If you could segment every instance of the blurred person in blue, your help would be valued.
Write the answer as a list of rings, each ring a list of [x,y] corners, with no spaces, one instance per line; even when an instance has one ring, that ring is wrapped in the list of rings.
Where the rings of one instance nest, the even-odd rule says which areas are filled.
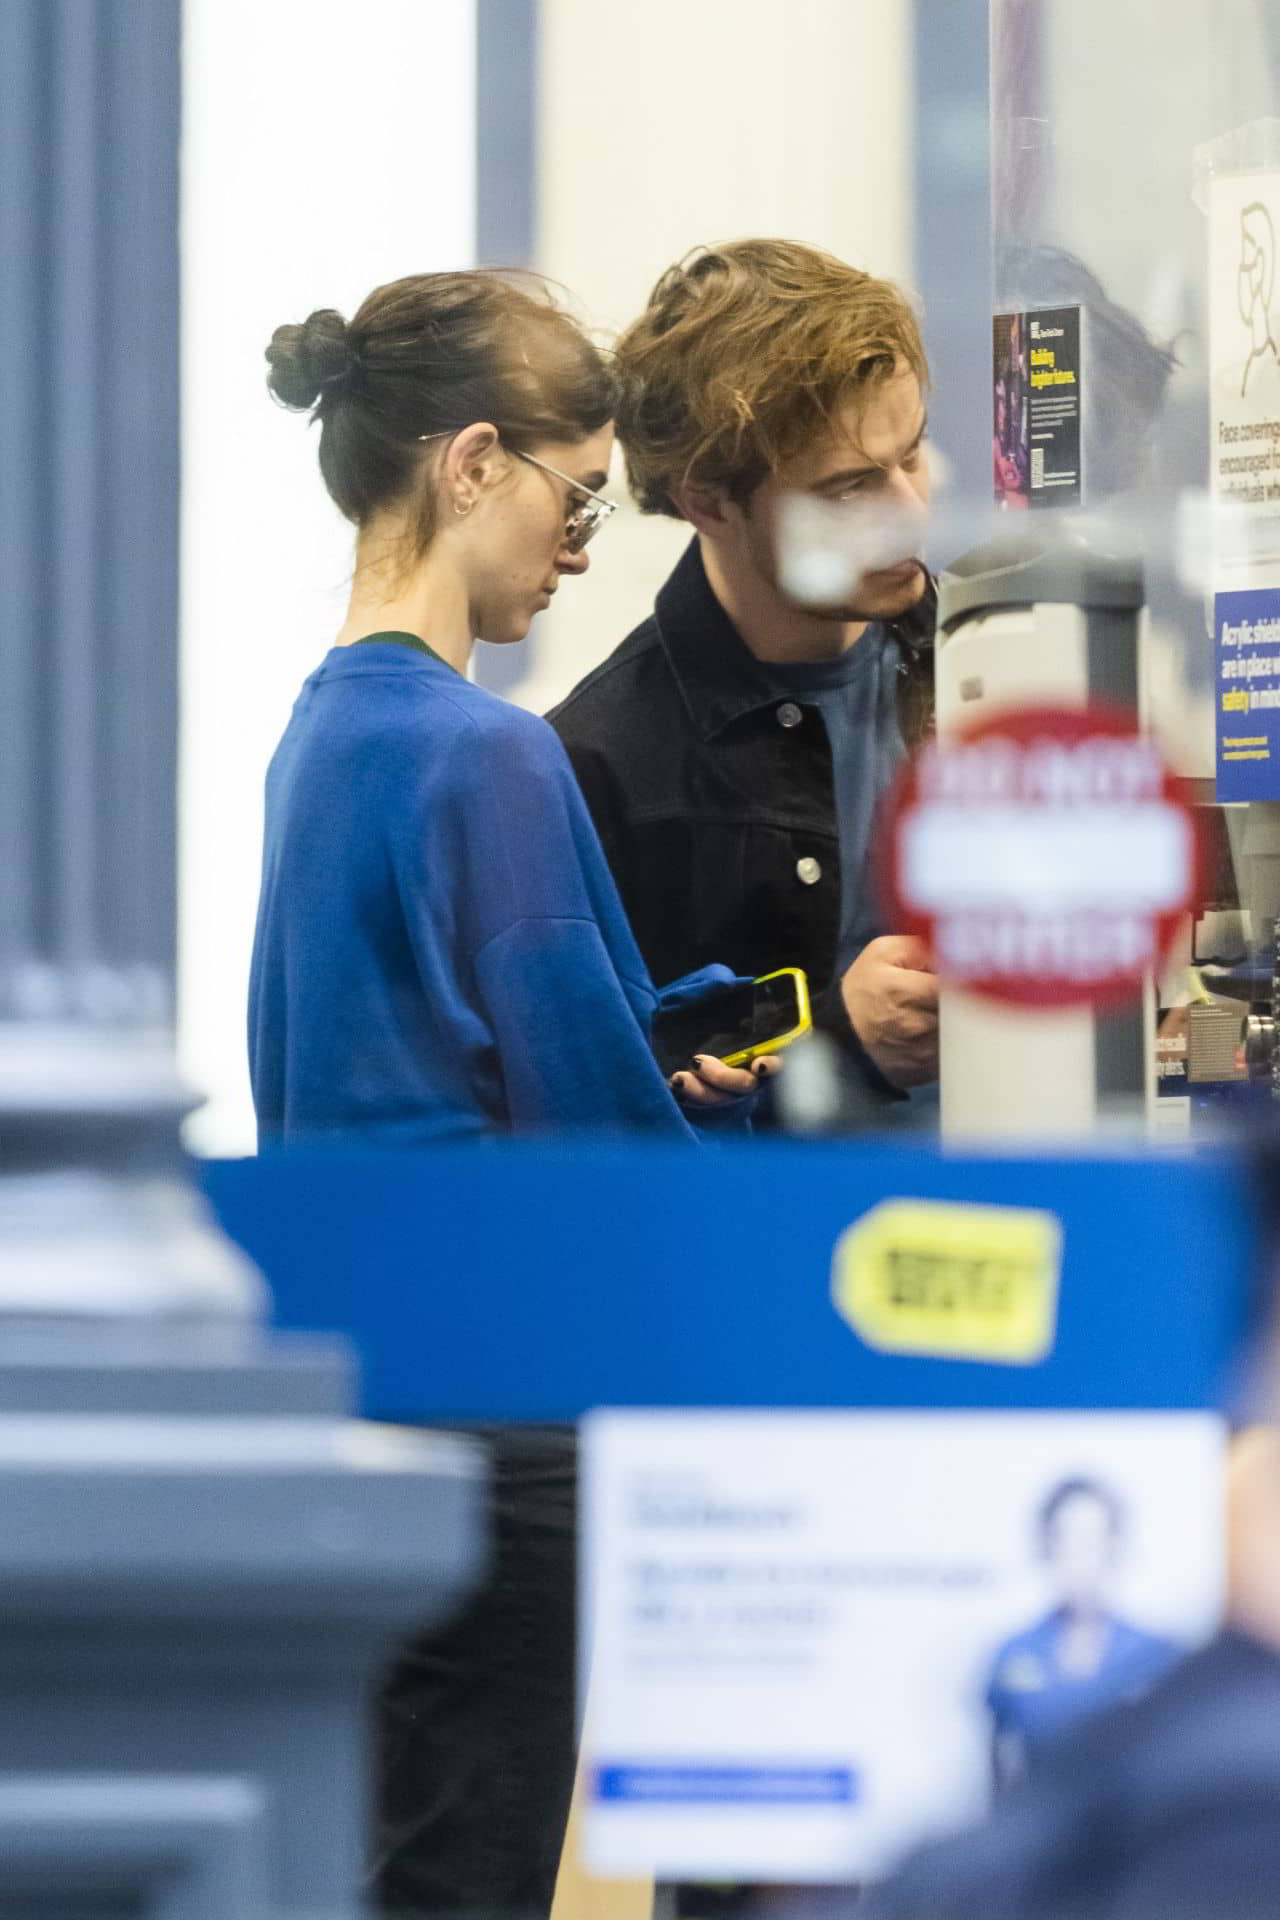
[[[467,679],[473,645],[518,642],[563,583],[587,570],[587,544],[613,509],[602,496],[613,441],[614,377],[596,347],[539,283],[477,271],[408,277],[373,291],[349,323],[328,308],[275,331],[268,352],[270,392],[320,425],[319,466],[333,501],[358,532],[348,616],[303,688],[268,772],[262,886],[251,972],[249,1031],[253,1094],[262,1144],[356,1140],[410,1146],[558,1129],[618,1129],[692,1144],[694,1119],[740,1126],[772,1059],[740,1071],[700,1056],[667,1081],[650,1050],[650,1023],[661,1000],[637,948],[569,762],[551,727]],[[575,1442],[571,1427],[487,1427],[492,1469],[490,1578],[456,1621],[403,1649],[383,1690],[374,1894],[383,1912],[541,1919],[550,1908],[575,1771]],[[678,1002],[732,976],[715,967],[667,992]],[[465,1275],[432,1275],[424,1247],[424,1284],[467,1285]]]
[[[1227,1491],[1227,1597],[1225,1625],[1209,1643],[1176,1663],[1142,1697],[1112,1706],[1046,1744],[1031,1775],[1000,1798],[988,1820],[970,1832],[924,1846],[857,1909],[871,1920],[1273,1920],[1280,1907],[1280,1305],[1280,1144],[1260,1153],[1255,1191],[1262,1220],[1262,1254],[1241,1410],[1261,1423],[1238,1431],[1232,1446]]]
[[[1125,1619],[1111,1606],[1110,1591],[1124,1542],[1126,1518],[1118,1495],[1099,1480],[1080,1476],[1063,1480],[1045,1498],[1036,1519],[1037,1548],[1055,1593],[1055,1603],[1045,1617],[1007,1639],[995,1656],[985,1698],[993,1728],[993,1771],[997,1787],[1006,1787],[1032,1769],[1041,1750],[1062,1731],[1105,1706],[1142,1694],[1172,1665],[1180,1650],[1175,1643]]]

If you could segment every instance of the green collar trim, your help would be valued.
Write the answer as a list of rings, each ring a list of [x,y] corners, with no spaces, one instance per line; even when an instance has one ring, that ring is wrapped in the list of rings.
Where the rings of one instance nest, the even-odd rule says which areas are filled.
[[[389,643],[401,645],[421,653],[435,660],[452,672],[458,672],[453,666],[417,635],[404,631],[390,630],[364,635],[352,645],[380,643]]]

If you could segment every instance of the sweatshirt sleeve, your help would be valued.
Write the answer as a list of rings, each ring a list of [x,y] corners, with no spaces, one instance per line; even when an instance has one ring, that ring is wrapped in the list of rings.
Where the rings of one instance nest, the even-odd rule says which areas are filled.
[[[477,979],[493,1028],[502,1068],[511,1124],[514,1130],[594,1128],[644,1132],[692,1141],[696,1136],[677,1105],[649,1048],[647,1036],[623,990],[597,924],[591,919],[526,917],[493,937],[476,958]]]
[[[499,1057],[512,1128],[595,1128],[643,1131],[691,1141],[697,1139],[650,1050],[649,1031],[658,998],[631,932],[602,849],[561,744],[545,721],[506,708],[474,739],[467,763],[468,889],[482,910],[474,925],[473,971]]]
[[[434,883],[442,913],[432,935],[422,926],[412,936],[426,975],[456,974],[488,1033],[502,1083],[506,1123],[515,1131],[588,1128],[633,1131],[694,1142],[705,1115],[717,1132],[746,1128],[755,1101],[750,1097],[713,1109],[681,1109],[651,1051],[649,1030],[660,999],[638,950],[591,820],[563,748],[549,725],[529,713],[489,699],[471,706],[448,765],[434,769],[437,780],[447,776],[447,796],[423,807],[400,848],[408,915],[423,889],[420,849],[432,827],[437,848],[446,837],[448,857]],[[443,963],[426,951],[432,937],[441,945],[440,925],[448,926]]]

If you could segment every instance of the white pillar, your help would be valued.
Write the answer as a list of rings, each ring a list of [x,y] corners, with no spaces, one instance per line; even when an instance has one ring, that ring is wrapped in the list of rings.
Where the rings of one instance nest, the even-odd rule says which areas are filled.
[[[304,677],[319,663],[343,617],[353,552],[351,532],[328,501],[317,470],[317,434],[270,402],[263,353],[274,327],[328,305],[350,314],[372,287],[403,274],[470,266],[474,252],[474,0],[364,0],[356,10],[339,0],[185,0],[183,201],[183,455],[179,911],[179,1053],[184,1071],[210,1102],[191,1124],[192,1144],[211,1152],[252,1151],[254,1134],[246,1065],[245,999],[260,866],[262,786],[266,765]]]
[[[536,266],[571,289],[592,322],[615,331],[636,315],[661,271],[696,245],[762,234],[810,242],[876,274],[905,279],[911,258],[911,0],[647,0],[643,9],[579,0],[542,0],[537,127],[538,175]],[[639,516],[628,502],[592,548],[592,572],[559,597],[530,644],[529,674],[512,692],[522,704],[544,711],[649,612],[654,592],[690,535],[682,523]],[[626,498],[619,462],[615,498]]]

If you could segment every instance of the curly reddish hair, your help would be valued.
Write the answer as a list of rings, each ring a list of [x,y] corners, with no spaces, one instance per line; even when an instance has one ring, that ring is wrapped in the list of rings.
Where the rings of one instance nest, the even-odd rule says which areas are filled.
[[[621,336],[615,353],[621,396],[616,419],[630,484],[641,511],[683,518],[671,495],[681,484],[722,488],[739,503],[768,475],[831,423],[842,407],[907,365],[926,390],[929,372],[916,316],[901,289],[800,242],[756,238],[695,251],[660,277],[642,314]]]

